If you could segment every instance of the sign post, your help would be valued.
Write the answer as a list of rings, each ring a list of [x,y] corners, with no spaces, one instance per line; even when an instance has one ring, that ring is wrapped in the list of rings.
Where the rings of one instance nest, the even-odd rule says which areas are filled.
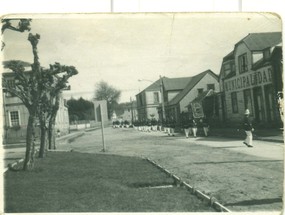
[[[104,130],[103,113],[102,115],[103,110],[102,105],[101,107],[101,103],[99,106],[100,110],[101,121],[101,125],[102,139],[103,147],[102,151],[105,152],[106,150],[105,145]]]

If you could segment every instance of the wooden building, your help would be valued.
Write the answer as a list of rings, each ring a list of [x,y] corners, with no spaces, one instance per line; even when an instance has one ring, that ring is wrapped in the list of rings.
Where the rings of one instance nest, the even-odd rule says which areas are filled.
[[[282,77],[283,73],[282,64],[282,37],[281,32],[269,32],[267,33],[251,33],[237,43],[235,45],[233,51],[223,58],[219,79],[221,95],[220,96],[220,119],[225,122],[232,125],[238,124],[243,118],[244,113],[246,109],[249,109],[251,116],[257,125],[270,127],[281,123],[278,106],[277,97],[278,92],[282,92],[283,88]]]

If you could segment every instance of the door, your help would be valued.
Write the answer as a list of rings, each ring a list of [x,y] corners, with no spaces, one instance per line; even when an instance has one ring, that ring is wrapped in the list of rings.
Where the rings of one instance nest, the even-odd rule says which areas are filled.
[[[261,87],[258,87],[253,89],[254,105],[255,115],[255,119],[257,122],[264,121],[264,113],[263,100],[262,91]]]

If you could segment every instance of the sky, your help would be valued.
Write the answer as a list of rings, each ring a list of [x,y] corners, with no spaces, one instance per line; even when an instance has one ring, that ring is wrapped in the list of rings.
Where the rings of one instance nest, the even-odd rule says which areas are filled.
[[[186,77],[195,75],[209,69],[218,75],[220,70],[223,57],[233,50],[235,44],[250,33],[281,31],[282,22],[278,16],[268,13],[116,13],[112,14],[70,14],[34,16],[31,25],[31,33],[37,33],[41,36],[38,46],[40,61],[42,66],[47,67],[55,62],[76,67],[80,73],[70,79],[71,90],[64,92],[65,97],[93,99],[96,86],[100,81],[105,81],[122,92],[120,102],[126,102],[135,99],[135,95],[162,76],[170,77]],[[33,63],[31,46],[27,40],[28,33],[22,33],[6,30],[2,39],[6,45],[2,56],[4,60],[21,60]]]

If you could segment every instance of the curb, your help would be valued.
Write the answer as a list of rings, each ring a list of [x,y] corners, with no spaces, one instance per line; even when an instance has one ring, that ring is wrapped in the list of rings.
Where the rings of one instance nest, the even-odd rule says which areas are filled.
[[[208,204],[216,210],[220,212],[233,212],[218,202],[216,198],[215,197],[211,197],[205,194],[201,191],[183,181],[177,176],[173,174],[168,170],[164,168],[160,165],[156,163],[148,158],[143,158],[155,166],[163,171],[167,174],[174,179],[176,185],[184,186],[185,187],[194,195],[195,195],[199,198],[204,200],[208,202]]]

